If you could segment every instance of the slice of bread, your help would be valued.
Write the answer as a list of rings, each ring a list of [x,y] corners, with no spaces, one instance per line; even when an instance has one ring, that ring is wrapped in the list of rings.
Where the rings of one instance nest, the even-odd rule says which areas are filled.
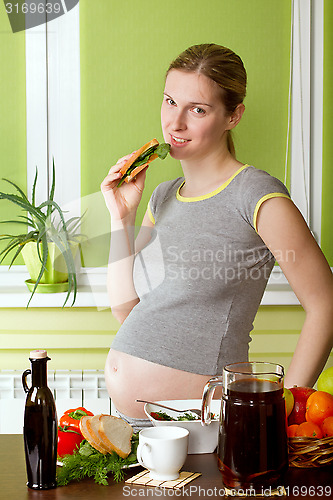
[[[86,426],[89,433],[100,451],[100,449],[104,450],[105,453],[108,453],[110,450],[103,442],[98,432],[100,423],[100,417],[105,415],[103,415],[98,414],[86,420]],[[108,416],[110,415],[106,415],[104,416]]]
[[[133,433],[133,428],[126,422],[120,418],[109,415],[99,415],[99,422],[98,432],[102,442],[109,450],[109,452],[114,451],[122,458],[126,458],[131,452],[131,440]]]
[[[89,443],[92,446],[97,450],[103,454],[106,454],[107,452],[105,447],[102,448],[96,441],[93,436],[90,432],[87,425],[87,421],[93,417],[90,416],[85,416],[80,419],[80,430],[83,436]]]

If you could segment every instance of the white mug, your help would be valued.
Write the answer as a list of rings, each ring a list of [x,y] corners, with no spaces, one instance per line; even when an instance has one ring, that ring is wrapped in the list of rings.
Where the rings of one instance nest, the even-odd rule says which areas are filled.
[[[148,469],[151,479],[164,480],[173,480],[179,478],[179,472],[183,465],[186,459],[188,448],[188,444],[189,430],[179,427],[161,426],[145,429],[140,431],[139,436],[139,443],[137,451],[137,458],[139,463],[144,467]]]

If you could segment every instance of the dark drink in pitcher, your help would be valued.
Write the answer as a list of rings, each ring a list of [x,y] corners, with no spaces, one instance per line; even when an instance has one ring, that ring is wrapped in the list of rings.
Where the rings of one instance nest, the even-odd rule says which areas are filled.
[[[253,378],[236,380],[228,386],[222,400],[222,411],[223,417],[221,421],[218,457],[218,462],[225,486],[234,489],[255,489],[257,493],[262,493],[263,489],[270,488],[275,488],[281,484],[281,478],[288,467],[288,456],[286,424],[285,401],[283,397],[283,388],[273,381]]]

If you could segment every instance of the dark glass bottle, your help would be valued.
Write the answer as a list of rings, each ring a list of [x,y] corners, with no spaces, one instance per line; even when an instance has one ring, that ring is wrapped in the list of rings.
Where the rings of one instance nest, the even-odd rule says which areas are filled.
[[[34,489],[50,489],[56,487],[57,436],[57,417],[55,403],[52,392],[47,385],[47,362],[49,358],[46,351],[38,350],[30,352],[31,369],[25,370],[22,376],[23,388],[27,394],[25,407],[23,431],[27,474],[27,487]],[[27,385],[26,378],[30,373],[32,385],[30,389]]]

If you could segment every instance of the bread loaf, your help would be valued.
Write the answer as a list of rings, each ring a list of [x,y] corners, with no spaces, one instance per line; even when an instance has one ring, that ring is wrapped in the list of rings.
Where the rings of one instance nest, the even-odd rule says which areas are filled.
[[[102,448],[96,441],[90,432],[87,426],[87,420],[91,419],[93,417],[89,416],[85,416],[80,419],[80,430],[83,436],[89,443],[92,446],[97,450],[103,454],[106,454],[107,452],[105,447]]]
[[[133,433],[133,428],[126,422],[120,418],[109,415],[100,415],[99,420],[100,423],[98,429],[99,435],[103,443],[109,450],[109,452],[114,451],[122,458],[126,458],[131,452],[131,440]]]
[[[132,427],[126,422],[120,418],[114,416],[103,414],[92,416],[85,416],[80,419],[80,429],[83,436],[89,443],[90,445],[103,454],[115,452],[122,458],[126,458],[131,453],[131,440],[133,433]]]
[[[100,451],[100,449],[104,450],[104,454],[109,452],[109,448],[105,445],[103,443],[100,437],[99,432],[100,419],[101,415],[96,415],[86,420],[86,426],[89,433],[94,441],[94,443],[100,448],[96,448]],[[104,415],[107,416],[109,415]]]

